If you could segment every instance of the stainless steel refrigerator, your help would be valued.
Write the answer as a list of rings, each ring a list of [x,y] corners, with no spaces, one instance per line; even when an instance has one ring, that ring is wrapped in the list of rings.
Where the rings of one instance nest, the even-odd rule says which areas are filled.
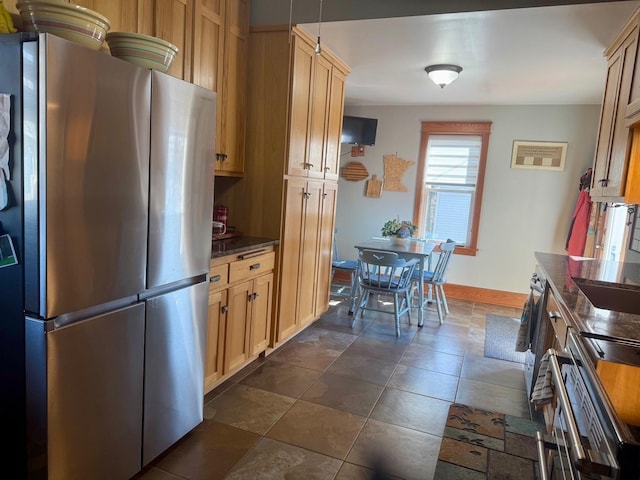
[[[9,176],[0,172],[9,201],[0,214],[0,236],[11,240],[16,262],[0,268],[0,306],[3,310],[1,346],[14,364],[11,370],[3,368],[2,375],[16,391],[8,400],[10,406],[25,401],[13,432],[26,438],[26,449],[15,453],[30,478],[71,479],[128,479],[203,420],[203,371],[207,309],[207,279],[211,248],[210,223],[212,217],[215,114],[215,93],[160,73],[139,67],[50,35],[17,34],[0,36],[0,92],[10,97]]]

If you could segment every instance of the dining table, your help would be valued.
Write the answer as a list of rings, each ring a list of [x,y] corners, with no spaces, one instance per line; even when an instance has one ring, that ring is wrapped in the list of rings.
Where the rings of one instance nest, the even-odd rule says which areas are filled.
[[[418,326],[422,327],[424,323],[424,306],[425,302],[424,285],[424,272],[428,270],[433,249],[439,244],[421,239],[408,238],[406,242],[398,243],[388,238],[373,238],[357,243],[354,247],[358,250],[358,254],[365,250],[372,250],[397,253],[400,258],[407,260],[418,259],[418,265],[419,277],[422,283],[418,289]],[[349,314],[353,315],[358,298],[359,282],[359,262],[351,285],[350,304]]]

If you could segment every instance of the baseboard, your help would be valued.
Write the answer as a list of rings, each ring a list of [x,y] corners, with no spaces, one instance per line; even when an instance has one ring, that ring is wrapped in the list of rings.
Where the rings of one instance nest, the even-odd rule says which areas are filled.
[[[522,294],[497,290],[446,283],[444,287],[447,298],[453,298],[494,305],[504,306],[518,308],[522,308],[527,298],[527,294]]]
[[[503,306],[518,308],[522,307],[527,299],[527,295],[523,294],[483,288],[446,283],[444,287],[447,298],[467,300],[482,303]],[[350,272],[347,271],[335,270],[334,283],[349,284],[350,280]]]

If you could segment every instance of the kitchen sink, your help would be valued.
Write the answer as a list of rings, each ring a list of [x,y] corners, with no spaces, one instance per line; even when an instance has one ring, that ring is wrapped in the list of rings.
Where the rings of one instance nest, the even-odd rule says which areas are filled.
[[[640,286],[626,285],[616,283],[593,280],[577,277],[571,277],[575,283],[593,305],[597,308],[640,315]]]

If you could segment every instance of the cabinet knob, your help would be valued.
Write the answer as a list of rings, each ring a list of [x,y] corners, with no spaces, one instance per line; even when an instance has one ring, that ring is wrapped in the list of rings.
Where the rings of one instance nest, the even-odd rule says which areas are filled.
[[[221,280],[221,275],[215,275],[211,277],[210,277],[209,281],[212,283],[213,283],[217,282]]]
[[[331,171],[331,167],[327,166],[324,168],[325,173],[326,172],[327,172]]]
[[[599,180],[598,179],[598,184],[599,183],[601,187],[606,187],[608,182],[608,179],[604,178]]]
[[[323,198],[326,198],[328,194],[327,193],[323,193]]]
[[[250,265],[249,270],[255,270],[260,268],[260,263],[257,263]]]
[[[304,192],[304,198],[306,199],[308,199],[313,195],[309,192]]]
[[[308,170],[312,169],[314,165],[310,163],[305,162],[303,165],[303,168]]]
[[[227,305],[221,307],[221,313],[227,313],[227,312],[229,308],[230,307],[226,306]]]

